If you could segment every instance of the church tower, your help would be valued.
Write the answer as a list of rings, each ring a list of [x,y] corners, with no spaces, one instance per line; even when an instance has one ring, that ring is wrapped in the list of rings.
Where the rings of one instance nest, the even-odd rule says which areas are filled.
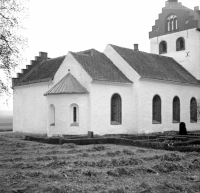
[[[195,77],[200,80],[200,11],[198,6],[193,8],[194,10],[188,8],[184,6],[177,0],[169,0],[165,2],[165,6],[162,10],[162,12],[156,21],[154,26],[152,26],[152,30],[149,34],[150,42],[150,49],[151,53],[153,53],[171,57],[173,58],[180,64]]]

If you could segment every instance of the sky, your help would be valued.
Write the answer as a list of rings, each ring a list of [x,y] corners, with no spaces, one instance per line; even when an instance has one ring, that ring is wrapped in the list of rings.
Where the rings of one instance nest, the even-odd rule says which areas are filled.
[[[140,51],[150,52],[150,48],[149,33],[158,18],[158,14],[162,12],[162,9],[165,5],[166,0],[87,0],[29,0],[29,17],[24,23],[25,29],[24,34],[28,39],[28,47],[23,55],[27,60],[27,64],[37,56],[38,56],[40,51],[47,52],[50,58],[66,55],[70,51],[77,52],[93,48],[101,52],[103,52],[107,44],[112,44],[133,49],[133,44],[138,43]],[[200,6],[200,0],[179,0],[183,5],[189,8],[194,9],[195,6]],[[8,101],[8,106],[5,105],[5,100],[0,100],[0,110],[4,110],[7,109],[12,110],[12,99]],[[26,67],[22,64],[16,72],[20,72],[20,68]]]

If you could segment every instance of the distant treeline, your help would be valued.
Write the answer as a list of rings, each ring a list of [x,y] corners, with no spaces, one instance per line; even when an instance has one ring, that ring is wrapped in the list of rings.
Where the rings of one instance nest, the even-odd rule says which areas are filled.
[[[0,126],[12,126],[14,124],[12,123],[0,123]]]

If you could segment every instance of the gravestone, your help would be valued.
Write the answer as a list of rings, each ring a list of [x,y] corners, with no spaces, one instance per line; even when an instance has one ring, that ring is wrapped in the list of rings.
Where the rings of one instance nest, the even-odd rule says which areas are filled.
[[[179,135],[187,135],[187,133],[186,124],[183,122],[182,121],[179,125]]]
[[[93,138],[93,132],[92,131],[88,131],[88,138]]]

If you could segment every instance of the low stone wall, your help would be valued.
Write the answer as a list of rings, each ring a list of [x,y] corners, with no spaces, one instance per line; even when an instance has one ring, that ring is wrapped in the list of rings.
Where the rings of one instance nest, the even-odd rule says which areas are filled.
[[[195,147],[189,146],[187,145],[199,145],[200,143],[200,138],[187,141],[183,136],[176,136],[171,137],[171,138],[167,136],[166,138],[162,137],[161,139],[163,140],[163,138],[167,141],[168,140],[183,140],[183,142],[171,143],[163,142],[159,142],[159,137],[156,139],[149,139],[151,140],[145,139],[141,140],[140,136],[138,141],[136,137],[135,140],[131,139],[127,139],[123,137],[119,138],[115,137],[109,137],[89,138],[67,139],[59,137],[51,138],[45,137],[29,136],[25,136],[25,140],[33,141],[52,144],[57,144],[72,143],[78,145],[102,144],[109,144],[124,145],[140,147],[147,148],[158,149],[174,151],[187,152],[193,151],[200,152],[200,148],[199,147]]]

